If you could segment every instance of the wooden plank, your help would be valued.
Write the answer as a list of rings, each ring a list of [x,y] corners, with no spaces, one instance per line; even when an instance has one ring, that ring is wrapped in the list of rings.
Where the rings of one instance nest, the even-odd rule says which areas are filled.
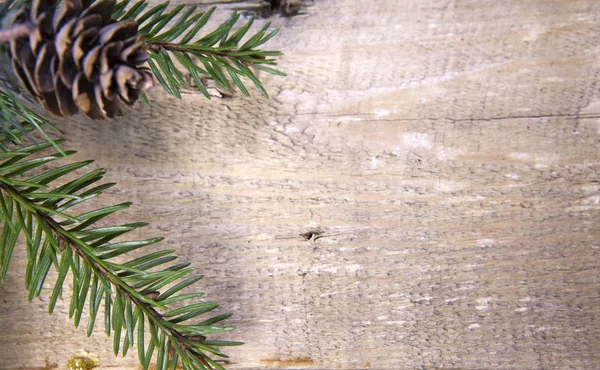
[[[280,65],[289,75],[286,79],[264,76],[272,99],[232,97],[208,101],[191,91],[179,102],[156,90],[151,96],[153,104],[115,122],[95,123],[81,119],[59,123],[83,158],[94,158],[109,171],[107,180],[121,183],[102,203],[135,200],[135,206],[118,221],[143,220],[153,222],[146,235],[166,235],[168,244],[207,277],[197,288],[236,314],[230,321],[240,328],[228,337],[248,344],[229,350],[232,369],[269,368],[291,369],[508,368],[600,368],[599,272],[600,102],[599,97],[600,3],[592,0],[533,1],[451,0],[316,1],[305,16],[272,20],[283,31],[268,46],[287,52]],[[86,340],[82,329],[73,329],[62,301],[55,316],[46,317],[48,295],[28,306],[22,286],[25,257],[19,250],[7,281],[0,286],[0,369],[62,367],[73,354],[83,348],[99,356],[101,367],[137,368],[136,354],[114,359],[109,340],[100,332]]]

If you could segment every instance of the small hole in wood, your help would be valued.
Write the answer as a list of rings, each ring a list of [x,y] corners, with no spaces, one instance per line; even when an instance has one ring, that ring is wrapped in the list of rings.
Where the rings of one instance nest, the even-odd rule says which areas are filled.
[[[263,18],[267,18],[279,14],[284,17],[289,17],[304,14],[302,11],[305,7],[313,5],[313,0],[263,0],[261,1],[244,3],[233,8],[245,15],[252,16],[257,16]]]
[[[319,229],[311,229],[299,235],[307,241],[315,241],[320,238],[323,237],[324,233],[323,229],[317,228]]]

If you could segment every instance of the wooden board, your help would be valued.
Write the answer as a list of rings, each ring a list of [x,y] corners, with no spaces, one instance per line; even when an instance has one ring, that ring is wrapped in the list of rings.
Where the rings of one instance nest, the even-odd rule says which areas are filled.
[[[369,1],[316,0],[305,16],[272,19],[282,33],[268,45],[286,52],[279,66],[290,74],[287,78],[263,77],[273,99],[243,98],[238,94],[208,101],[192,90],[180,102],[155,89],[151,104],[117,121],[101,123],[80,119],[60,123],[82,158],[95,158],[121,186],[104,197],[103,204],[133,200],[136,205],[118,221],[148,221],[153,224],[143,235],[167,235],[166,245],[207,276],[196,288],[236,315],[230,321],[240,328],[227,337],[248,344],[228,350],[232,369],[272,368],[287,369],[515,368],[526,369],[571,368],[600,368],[600,152],[600,2],[592,0],[391,0]],[[83,348],[99,356],[101,368],[138,369],[136,353],[114,358],[111,343],[100,330],[89,339],[67,319],[68,303],[62,302],[53,317],[46,316],[48,294],[28,305],[23,287],[24,253],[17,252],[8,280],[0,286],[0,369],[63,367],[68,359]]]

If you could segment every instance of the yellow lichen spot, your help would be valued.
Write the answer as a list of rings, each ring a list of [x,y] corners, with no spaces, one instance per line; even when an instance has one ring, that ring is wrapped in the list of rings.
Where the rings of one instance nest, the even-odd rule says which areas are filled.
[[[79,353],[75,354],[71,359],[67,361],[67,370],[91,370],[97,367],[99,362],[97,356],[93,355],[85,350]]]

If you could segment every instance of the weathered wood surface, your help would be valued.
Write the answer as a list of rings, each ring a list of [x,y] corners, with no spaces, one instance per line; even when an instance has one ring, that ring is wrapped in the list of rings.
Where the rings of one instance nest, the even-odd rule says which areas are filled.
[[[411,368],[600,368],[600,206],[600,84],[600,2],[592,0],[403,0],[359,1],[317,0],[306,16],[273,20],[283,31],[269,46],[286,51],[280,67],[290,73],[286,79],[265,77],[271,101],[233,96],[207,101],[192,90],[179,102],[157,91],[151,96],[154,104],[113,123],[62,122],[81,158],[95,158],[121,186],[105,197],[104,202],[136,201],[123,219],[153,222],[146,235],[168,235],[168,244],[207,277],[197,288],[235,314],[231,322],[240,328],[228,337],[248,343],[230,350],[232,368],[390,369]],[[47,318],[47,297],[28,305],[23,287],[23,251],[16,257],[8,280],[0,286],[0,369],[63,366],[81,348],[99,355],[102,368],[138,368],[135,352],[122,359],[111,356],[111,342],[101,332],[86,340],[82,330],[72,328],[64,301],[55,315]]]

